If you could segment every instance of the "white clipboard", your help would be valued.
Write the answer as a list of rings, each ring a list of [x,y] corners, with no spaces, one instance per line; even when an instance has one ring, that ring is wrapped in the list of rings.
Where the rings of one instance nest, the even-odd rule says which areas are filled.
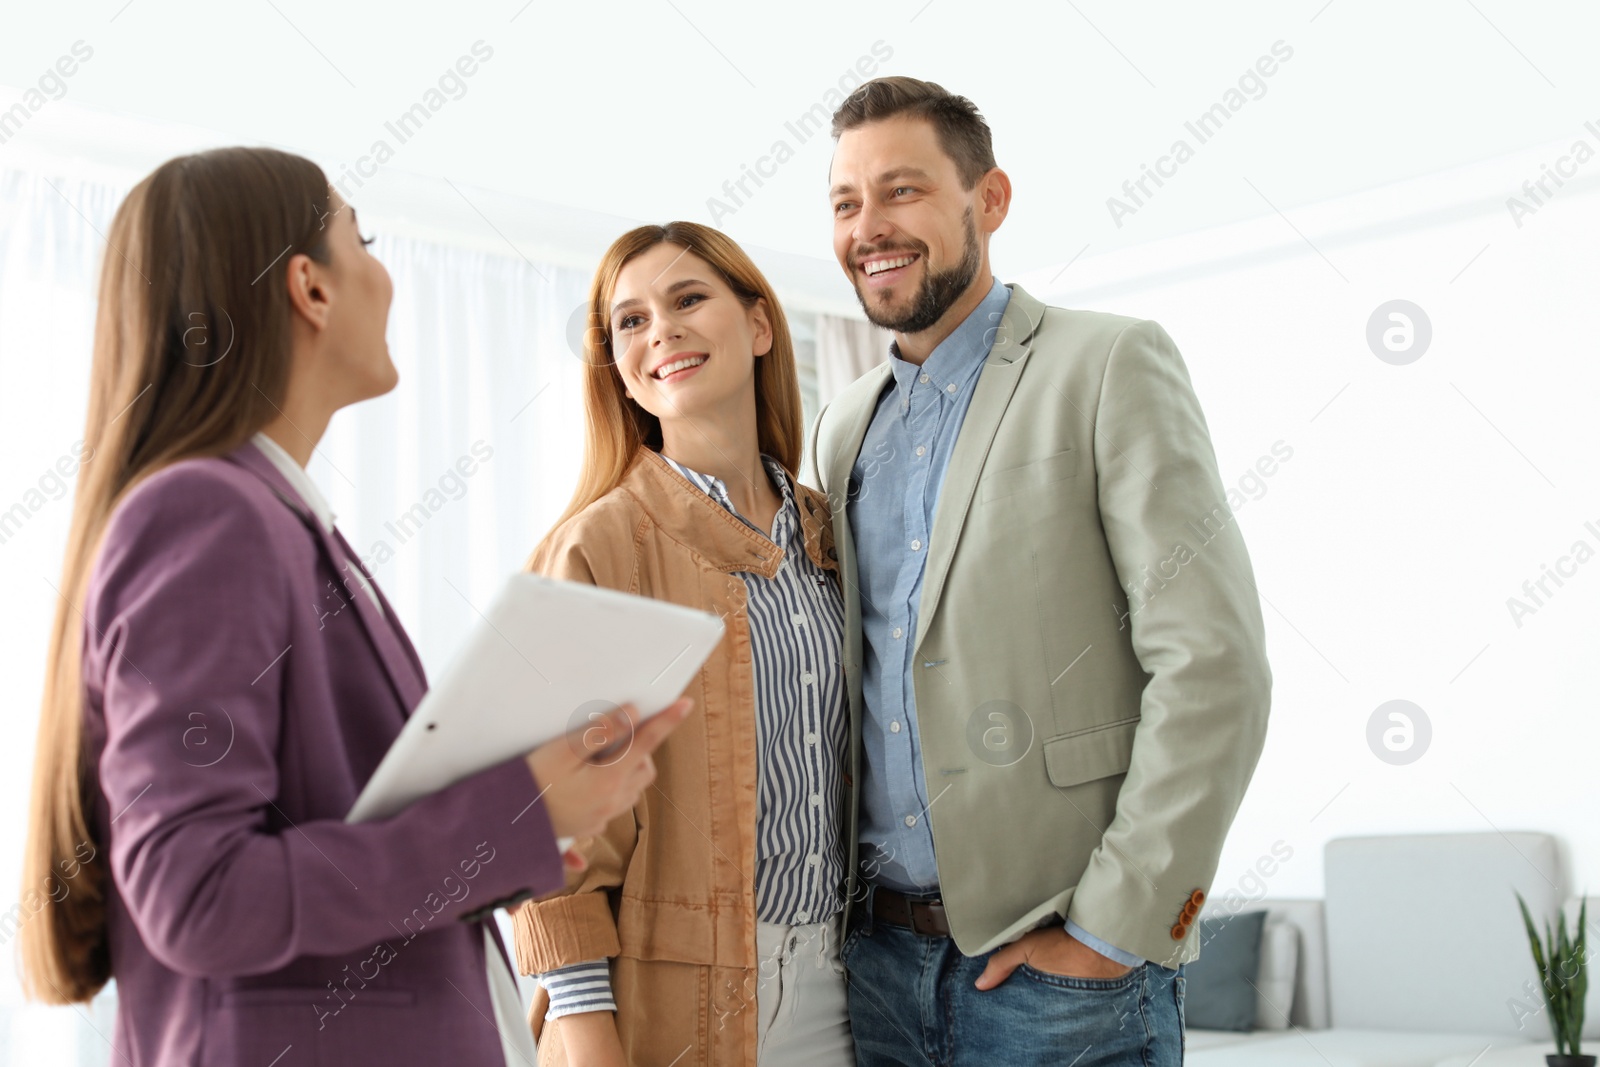
[[[387,818],[421,798],[569,732],[620,704],[633,703],[644,720],[675,702],[721,639],[725,628],[720,617],[684,606],[586,585],[517,572],[509,577],[457,656],[418,705],[346,816],[347,824]]]

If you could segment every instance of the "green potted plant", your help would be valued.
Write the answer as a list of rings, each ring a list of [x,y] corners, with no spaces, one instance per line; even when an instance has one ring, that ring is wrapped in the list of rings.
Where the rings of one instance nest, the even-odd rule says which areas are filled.
[[[1543,998],[1556,1044],[1556,1054],[1546,1056],[1547,1067],[1595,1067],[1596,1055],[1580,1055],[1580,1037],[1583,1026],[1587,985],[1586,964],[1586,898],[1580,907],[1575,941],[1568,936],[1564,913],[1558,914],[1558,926],[1552,931],[1549,921],[1545,922],[1545,939],[1541,941],[1526,903],[1517,893],[1541,987]]]

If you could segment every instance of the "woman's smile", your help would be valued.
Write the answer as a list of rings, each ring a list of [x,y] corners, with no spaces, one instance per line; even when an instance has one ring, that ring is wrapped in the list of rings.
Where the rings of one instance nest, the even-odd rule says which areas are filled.
[[[673,383],[683,381],[693,374],[710,359],[707,353],[689,353],[681,356],[671,357],[652,372],[652,378],[663,383]]]

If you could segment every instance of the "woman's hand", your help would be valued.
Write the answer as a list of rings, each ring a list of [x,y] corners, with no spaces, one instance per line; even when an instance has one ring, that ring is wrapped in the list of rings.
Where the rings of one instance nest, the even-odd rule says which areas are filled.
[[[586,837],[599,834],[613,818],[631,809],[656,775],[651,754],[692,709],[693,701],[684,697],[640,726],[637,709],[630,703],[527,754],[526,761],[545,804],[554,832],[559,837]]]
[[[615,1022],[615,1014],[610,1011],[588,1011],[560,1017],[547,1026],[545,1035],[548,1039],[550,1025],[558,1028],[566,1062],[574,1067],[628,1067]]]

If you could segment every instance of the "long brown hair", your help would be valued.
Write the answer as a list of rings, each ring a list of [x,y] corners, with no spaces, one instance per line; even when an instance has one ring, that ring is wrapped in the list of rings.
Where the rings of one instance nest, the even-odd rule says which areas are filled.
[[[585,453],[577,489],[555,528],[616,487],[641,448],[659,449],[662,444],[660,420],[625,395],[625,386],[616,364],[608,312],[621,270],[632,259],[664,242],[682,247],[709,263],[747,309],[763,300],[774,335],[771,351],[755,361],[755,395],[759,450],[777,459],[792,476],[798,470],[803,436],[800,394],[792,340],[783,310],[765,277],[738,244],[718,230],[690,221],[637,227],[618,238],[603,256],[591,285],[584,343],[583,391],[586,420]]]
[[[114,216],[102,265],[83,450],[48,656],[36,750],[24,867],[21,957],[24,989],[31,998],[56,1004],[88,1000],[111,978],[105,913],[109,874],[104,828],[90,825],[99,783],[84,747],[83,598],[101,537],[118,502],[139,480],[181,458],[228,453],[270,421],[284,396],[289,376],[291,309],[282,267],[297,252],[329,264],[327,232],[332,197],[323,171],[309,160],[270,148],[226,148],[170,159],[134,187]]]

